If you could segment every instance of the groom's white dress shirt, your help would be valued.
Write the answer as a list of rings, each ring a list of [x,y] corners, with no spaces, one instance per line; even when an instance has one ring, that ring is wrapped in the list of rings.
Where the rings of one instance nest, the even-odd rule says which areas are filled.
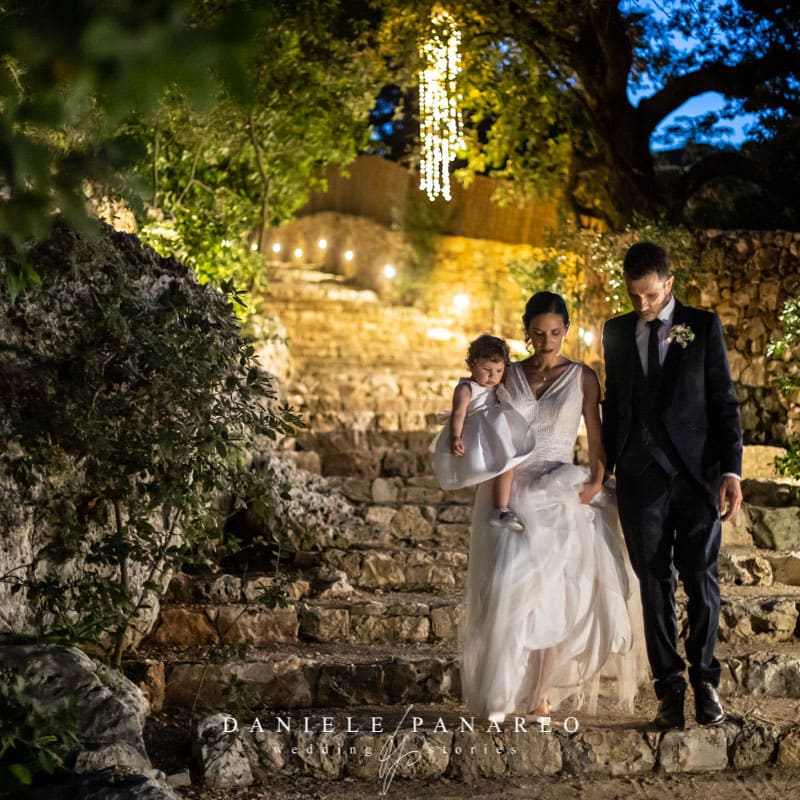
[[[656,317],[663,322],[657,332],[659,344],[659,363],[663,365],[669,345],[667,341],[669,331],[672,326],[675,306],[675,298],[671,295],[669,300]],[[646,321],[639,317],[636,326],[636,343],[645,377],[648,373],[648,344],[650,327]]]

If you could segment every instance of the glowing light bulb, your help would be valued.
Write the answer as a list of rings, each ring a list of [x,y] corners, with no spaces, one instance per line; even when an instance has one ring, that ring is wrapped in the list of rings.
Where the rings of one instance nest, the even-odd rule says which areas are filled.
[[[594,332],[590,330],[585,330],[582,337],[585,345],[590,346],[595,340],[595,336]]]
[[[351,250],[346,250],[343,255],[344,259],[349,262],[354,260],[354,252]]]
[[[258,243],[254,242],[252,242],[250,247],[251,251],[258,251],[259,248]]]
[[[397,274],[397,270],[395,266],[390,264],[386,264],[383,268],[382,273],[386,279],[391,280],[395,278]]]
[[[303,254],[303,250],[302,249],[298,247],[293,251],[294,257],[299,259],[302,258]]]
[[[281,252],[281,244],[276,242],[272,246],[272,252],[276,254]]]
[[[318,240],[318,248],[322,250],[326,249],[328,244],[326,239],[322,238]]]
[[[463,313],[469,307],[470,303],[470,296],[464,293],[458,293],[453,298],[453,306],[457,312]]]

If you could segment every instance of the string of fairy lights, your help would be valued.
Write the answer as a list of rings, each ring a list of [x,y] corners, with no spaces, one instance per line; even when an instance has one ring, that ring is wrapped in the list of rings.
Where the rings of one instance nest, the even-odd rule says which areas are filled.
[[[440,195],[449,201],[452,197],[451,192],[449,167],[454,158],[455,151],[463,147],[463,129],[456,80],[461,70],[460,44],[461,35],[454,19],[448,12],[435,8],[432,14],[429,37],[420,44],[419,52],[423,65],[419,73],[419,101],[421,150],[420,159],[420,187],[432,202]]]

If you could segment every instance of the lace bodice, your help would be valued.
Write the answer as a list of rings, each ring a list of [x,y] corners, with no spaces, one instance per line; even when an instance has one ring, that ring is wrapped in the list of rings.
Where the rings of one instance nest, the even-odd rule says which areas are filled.
[[[538,400],[527,381],[521,363],[509,364],[504,384],[498,387],[497,396],[501,400],[508,403],[528,421],[535,435],[535,447],[530,457],[515,469],[519,472],[531,472],[538,475],[547,472],[558,464],[573,463],[573,451],[579,428],[583,405],[582,364],[574,361],[545,391]]]

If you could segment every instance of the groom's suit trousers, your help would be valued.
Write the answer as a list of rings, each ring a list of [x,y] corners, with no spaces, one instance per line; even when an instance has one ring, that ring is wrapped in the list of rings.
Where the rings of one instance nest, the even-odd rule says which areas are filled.
[[[618,499],[620,516],[632,564],[640,582],[649,660],[654,673],[656,694],[660,697],[666,692],[683,689],[685,664],[678,651],[678,633],[674,599],[675,583],[673,562],[688,596],[686,654],[690,663],[689,678],[692,684],[708,681],[714,685],[719,683],[720,666],[714,655],[720,607],[717,560],[721,539],[721,525],[717,510],[709,501],[707,491],[692,478],[655,412],[656,399],[637,363],[635,378],[630,435],[618,468]]]

